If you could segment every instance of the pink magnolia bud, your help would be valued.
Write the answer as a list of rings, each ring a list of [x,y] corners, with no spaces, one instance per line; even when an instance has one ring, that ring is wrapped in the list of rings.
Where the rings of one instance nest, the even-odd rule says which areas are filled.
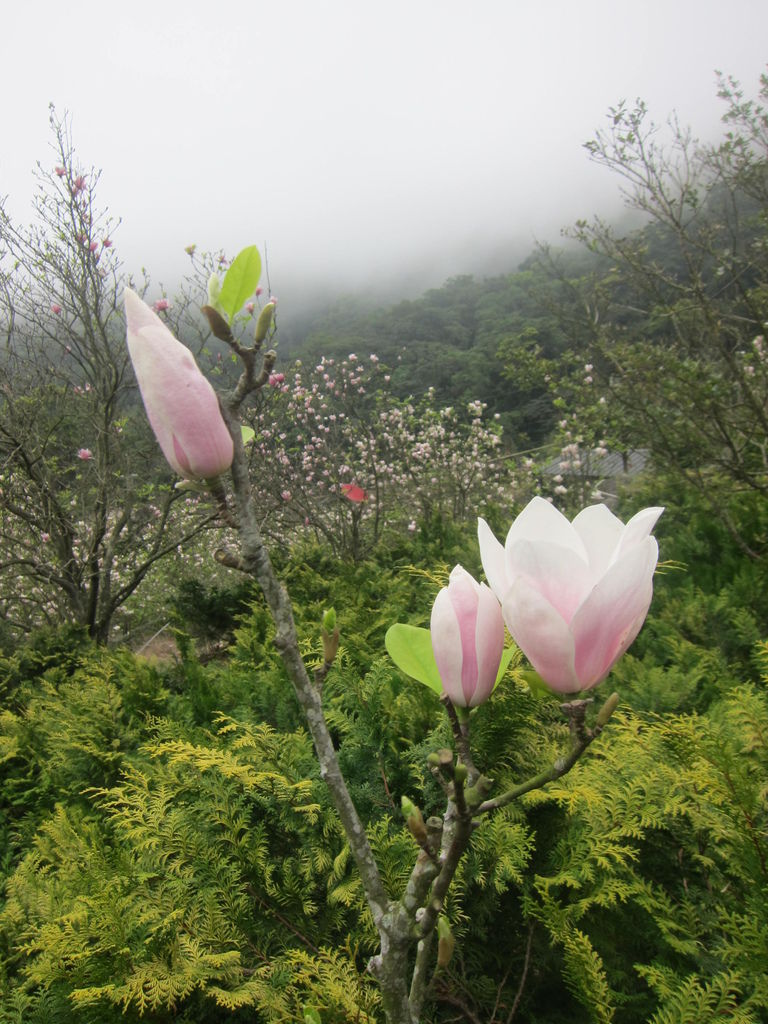
[[[50,308],[53,313],[57,315],[58,315],[62,312],[62,308],[60,305],[56,304],[52,304]]]
[[[246,312],[250,315],[254,314],[253,313],[255,308],[255,304],[252,302],[248,302],[245,306]]]
[[[106,249],[111,248],[113,244],[112,240],[109,238],[104,238],[102,241],[102,246]]]
[[[190,351],[177,341],[159,317],[131,290],[126,288],[124,295],[127,323],[127,344],[149,421],[167,460],[176,472],[187,478],[212,479],[229,469],[233,458],[233,442],[221,414],[216,393],[198,368]]]
[[[455,706],[475,707],[489,698],[494,687],[504,647],[504,624],[498,600],[487,586],[478,583],[460,566],[456,566],[451,573],[448,586],[440,591],[433,605],[430,630],[433,650],[444,691]]]
[[[162,298],[155,301],[153,305],[154,311],[159,312],[164,311],[170,308],[170,303],[166,298]]]
[[[93,455],[91,450],[87,448],[80,448],[77,453],[78,458],[84,461],[88,461],[92,459]]]
[[[658,545],[650,533],[663,509],[656,507],[640,511],[625,525],[602,503],[582,510],[571,523],[545,499],[535,497],[515,520],[502,547],[482,518],[478,527],[482,563],[491,588],[502,603],[504,618],[513,637],[544,681],[556,692],[568,693],[589,689],[601,682],[636,637],[646,617],[652,595],[652,580],[658,557]]]
[[[54,168],[55,174],[59,177],[63,177],[66,173],[66,168],[63,166],[57,166]]]

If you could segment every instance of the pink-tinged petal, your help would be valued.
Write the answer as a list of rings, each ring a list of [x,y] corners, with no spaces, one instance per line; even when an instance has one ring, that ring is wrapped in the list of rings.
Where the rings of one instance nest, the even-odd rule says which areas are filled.
[[[663,511],[664,507],[651,507],[636,513],[627,523],[619,544],[611,561],[616,562],[628,551],[637,545],[641,544],[649,535]]]
[[[517,579],[506,596],[502,608],[507,627],[518,645],[541,677],[553,690],[563,693],[571,693],[579,690],[580,686],[575,670],[573,637],[562,617],[543,596],[523,579]]]
[[[579,512],[572,524],[585,546],[587,553],[592,581],[596,582],[606,571],[625,530],[624,524],[603,503],[585,508]]]
[[[463,707],[462,670],[463,655],[460,635],[453,604],[448,592],[448,588],[444,588],[438,594],[433,605],[430,624],[430,631],[433,650],[444,691],[452,702]]]
[[[570,622],[575,612],[591,588],[592,582],[588,563],[572,550],[553,543],[519,540],[508,553],[508,564],[513,578],[522,577],[533,589],[537,590],[560,615],[566,624]]]
[[[580,537],[566,517],[549,502],[537,496],[533,498],[522,512],[517,516],[508,533],[505,545],[508,559],[513,545],[520,540],[535,542],[542,541],[550,542],[571,550],[586,563],[587,553]]]
[[[191,466],[187,457],[175,434],[172,437],[173,442],[174,454],[184,476],[188,477],[193,475]]]
[[[491,589],[498,600],[502,601],[511,583],[507,573],[505,549],[495,536],[484,519],[478,518],[478,539],[482,566]]]
[[[478,671],[478,682],[476,690],[469,702],[470,707],[476,706],[488,699],[493,691],[504,648],[504,623],[500,604],[493,592],[486,586],[481,584],[479,588],[475,643]]]
[[[448,594],[452,603],[459,634],[462,654],[461,665],[461,683],[462,699],[457,703],[469,707],[478,685],[478,663],[476,643],[476,635],[479,599],[478,586],[469,574],[458,565],[451,573],[448,590]]]
[[[233,459],[233,442],[222,417],[215,391],[200,371],[188,349],[177,341],[159,317],[130,289],[125,289],[124,297],[127,323],[127,343],[149,421],[168,462],[181,475],[204,479],[214,478],[228,469]]]
[[[590,688],[602,680],[634,639],[647,613],[652,595],[652,579],[658,556],[658,546],[655,538],[647,537],[642,543],[634,547],[612,566],[591,592],[575,615],[571,624],[575,646],[575,668],[582,688]]]
[[[488,587],[479,584],[458,564],[451,573],[448,586],[440,591],[433,606],[431,625],[432,646],[444,691],[454,705],[465,707],[474,707],[485,701],[492,693],[503,651],[504,637],[504,625],[499,603]]]

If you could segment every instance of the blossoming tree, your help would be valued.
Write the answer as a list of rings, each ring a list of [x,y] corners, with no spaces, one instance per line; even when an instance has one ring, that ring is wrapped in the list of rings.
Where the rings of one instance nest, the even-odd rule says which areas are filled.
[[[115,615],[160,559],[176,551],[212,521],[211,507],[200,507],[199,497],[174,490],[141,417],[135,415],[132,380],[123,340],[123,316],[119,298],[124,273],[111,237],[117,225],[96,202],[97,172],[80,167],[73,148],[68,123],[51,112],[55,166],[38,166],[34,223],[28,228],[18,227],[0,203],[0,317],[5,343],[0,365],[0,615],[11,636],[44,624],[79,623],[100,641],[109,638]]]

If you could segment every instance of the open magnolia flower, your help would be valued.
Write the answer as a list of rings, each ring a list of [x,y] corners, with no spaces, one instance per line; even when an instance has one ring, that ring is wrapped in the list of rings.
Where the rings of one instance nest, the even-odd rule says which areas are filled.
[[[625,525],[603,504],[584,508],[571,523],[545,499],[534,498],[512,524],[503,547],[485,522],[479,519],[478,533],[482,563],[489,584],[501,603],[508,630],[543,680],[555,691],[566,693],[589,689],[602,681],[636,637],[646,617],[652,595],[652,580],[658,558],[658,545],[650,533],[663,509],[656,507],[640,511]]]
[[[176,339],[159,317],[130,289],[126,288],[124,294],[127,325],[127,344],[149,421],[165,456],[172,468],[183,477],[201,480],[213,479],[228,469],[233,460],[233,442],[222,416],[215,391],[199,369],[190,351]]]

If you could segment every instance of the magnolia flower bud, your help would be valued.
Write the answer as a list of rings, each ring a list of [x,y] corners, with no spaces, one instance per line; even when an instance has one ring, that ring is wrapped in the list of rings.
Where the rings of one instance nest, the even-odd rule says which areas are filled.
[[[598,713],[596,720],[597,726],[601,728],[605,726],[615,711],[619,703],[619,694],[614,692],[607,699]]]
[[[176,340],[164,323],[132,290],[126,288],[124,295],[127,324],[127,344],[149,421],[166,458],[174,470],[182,476],[195,479],[213,479],[228,469],[233,460],[233,442],[223,419],[216,394],[211,385],[198,368],[190,351]]]
[[[422,846],[426,844],[427,838],[427,831],[421,810],[404,794],[401,798],[401,807],[409,830],[418,844]]]
[[[207,286],[208,300],[208,304],[215,308],[219,308],[219,300],[221,292],[221,282],[218,275],[215,272],[210,275]]]
[[[275,307],[274,303],[270,302],[265,305],[261,311],[257,320],[255,328],[254,337],[256,343],[262,342],[266,337],[272,323]]]
[[[331,632],[327,632],[324,628],[321,633],[323,644],[324,656],[324,660],[327,665],[332,664],[338,651],[340,636],[338,628],[334,628]]]
[[[499,603],[487,586],[479,584],[460,566],[456,566],[451,573],[448,586],[440,591],[433,606],[430,629],[433,650],[444,692],[456,707],[475,707],[488,699],[495,685],[504,646],[504,625]]]

